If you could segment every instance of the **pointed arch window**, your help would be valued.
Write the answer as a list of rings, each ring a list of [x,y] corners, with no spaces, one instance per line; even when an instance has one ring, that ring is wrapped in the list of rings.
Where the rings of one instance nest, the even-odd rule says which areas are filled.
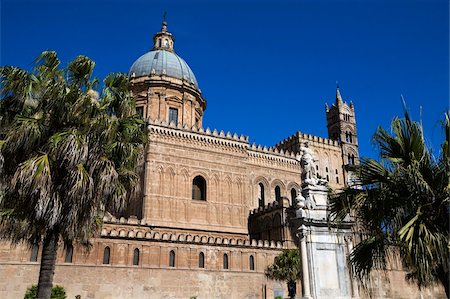
[[[172,249],[169,254],[169,267],[175,267],[175,257],[176,259],[175,253]]]
[[[228,254],[225,253],[223,256],[223,269],[229,269],[229,261]]]
[[[205,256],[203,252],[200,252],[199,255],[199,268],[205,268]]]
[[[140,257],[140,252],[138,248],[135,248],[133,254],[133,265],[135,265],[135,266],[139,265]]]
[[[256,270],[255,269],[255,264],[253,255],[250,255],[249,260],[249,269],[252,271]]]
[[[197,200],[206,200],[206,180],[201,176],[197,176],[193,179],[192,188],[192,199]]]
[[[108,246],[107,245],[104,249],[103,260],[103,264],[110,264],[110,247]]]
[[[70,243],[69,245],[67,245],[65,252],[65,261],[63,262],[68,263],[72,263],[73,255],[73,247]]]
[[[259,204],[259,207],[264,207],[265,203],[265,198],[264,193],[265,195],[264,185],[261,183],[259,183],[259,189],[258,187],[259,192],[259,196],[258,200]]]

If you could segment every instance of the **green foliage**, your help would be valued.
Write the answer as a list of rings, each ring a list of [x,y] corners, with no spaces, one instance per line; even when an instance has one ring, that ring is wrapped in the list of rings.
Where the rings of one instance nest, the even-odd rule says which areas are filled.
[[[277,296],[273,299],[283,299],[283,297],[281,296]]]
[[[450,167],[448,151],[449,135],[449,119],[447,114],[444,122],[445,136],[440,156],[435,158],[425,143],[421,125],[411,120],[406,111],[404,119],[396,118],[392,121],[390,133],[379,127],[373,139],[380,151],[381,161],[363,158],[356,170],[358,180],[354,186],[331,198],[330,209],[332,222],[340,223],[349,212],[364,229],[365,239],[355,247],[350,256],[350,262],[354,267],[356,275],[363,281],[367,281],[373,269],[386,269],[390,253],[393,249],[398,251],[403,262],[410,271],[407,277],[416,281],[419,286],[425,286],[439,279],[448,293],[449,237],[449,177]]]
[[[284,249],[281,254],[275,257],[274,263],[266,268],[265,274],[268,278],[280,281],[293,282],[301,278],[300,256],[299,255],[298,249]]]
[[[53,287],[51,291],[51,299],[66,299],[67,297],[64,287],[57,285]],[[25,294],[24,299],[33,299],[37,298],[37,289],[38,289],[37,285],[32,285],[32,286],[28,288]]]
[[[145,121],[136,114],[134,101],[129,92],[129,81],[125,74],[112,74],[108,75],[101,90],[97,90],[98,80],[92,76],[95,63],[86,56],[79,56],[62,69],[57,54],[52,51],[43,51],[36,60],[35,68],[30,72],[11,66],[0,67],[0,238],[5,238],[14,243],[27,242],[31,245],[42,240],[61,239],[67,244],[77,241],[88,246],[89,240],[101,225],[101,220],[105,212],[117,213],[126,208],[128,202],[136,199],[140,193],[138,169],[143,162],[146,133]],[[48,248],[44,242],[43,251],[54,252],[57,248]],[[56,261],[45,261],[52,264]]]

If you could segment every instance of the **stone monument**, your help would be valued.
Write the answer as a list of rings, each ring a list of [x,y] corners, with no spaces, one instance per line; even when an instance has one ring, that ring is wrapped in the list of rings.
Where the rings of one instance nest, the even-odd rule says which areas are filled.
[[[317,177],[315,170],[315,158],[306,141],[301,148],[301,155],[297,158],[300,162],[302,168],[301,170],[302,186],[299,191],[296,199],[297,207],[294,223],[297,228],[302,268],[302,287],[303,293],[301,299],[342,299],[359,298],[356,285],[351,278],[351,274],[347,265],[347,256],[352,247],[351,240],[351,222],[346,223],[338,230],[329,226],[327,221],[328,191],[327,182]]]

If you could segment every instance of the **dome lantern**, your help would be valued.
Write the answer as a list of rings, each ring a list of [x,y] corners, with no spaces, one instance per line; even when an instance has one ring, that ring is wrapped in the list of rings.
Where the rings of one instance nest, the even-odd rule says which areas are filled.
[[[175,39],[171,33],[167,31],[167,22],[163,20],[161,31],[155,34],[153,38],[154,45],[152,49],[153,50],[164,50],[174,52],[174,47],[173,47]]]

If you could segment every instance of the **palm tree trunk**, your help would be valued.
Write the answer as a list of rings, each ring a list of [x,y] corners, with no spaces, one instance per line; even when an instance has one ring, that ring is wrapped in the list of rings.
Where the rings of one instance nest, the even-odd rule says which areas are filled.
[[[437,275],[439,280],[443,286],[444,287],[447,298],[450,298],[449,281],[449,273],[447,269],[447,272],[441,264],[437,269]]]
[[[57,250],[58,244],[58,234],[54,231],[49,231],[44,238],[40,268],[37,299],[51,299],[51,291],[53,284],[53,279],[55,267]]]

